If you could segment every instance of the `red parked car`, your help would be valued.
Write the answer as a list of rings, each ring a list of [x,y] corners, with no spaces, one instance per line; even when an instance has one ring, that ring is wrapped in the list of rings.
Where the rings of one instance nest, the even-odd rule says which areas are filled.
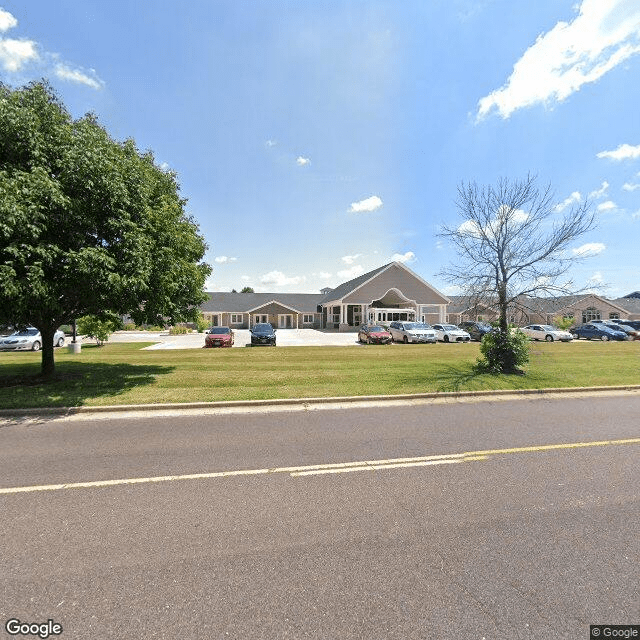
[[[358,342],[369,344],[391,344],[391,334],[381,326],[376,325],[372,326],[366,325],[362,325],[359,330],[358,337]]]
[[[222,347],[231,347],[234,343],[234,335],[232,330],[228,327],[213,327],[208,330],[205,339],[205,348]]]

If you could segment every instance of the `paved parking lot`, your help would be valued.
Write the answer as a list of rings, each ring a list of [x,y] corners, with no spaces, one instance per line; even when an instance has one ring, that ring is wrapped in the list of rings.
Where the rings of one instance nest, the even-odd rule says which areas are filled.
[[[158,332],[146,331],[118,331],[111,335],[109,342],[154,342],[155,344],[145,348],[149,350],[166,349],[181,349],[202,348],[204,344],[205,334],[196,333],[172,336],[166,331]],[[328,332],[312,329],[278,329],[277,334],[277,346],[362,346],[357,341],[357,332],[343,333]],[[250,344],[250,335],[247,329],[234,330],[235,337],[234,348],[240,348]],[[599,341],[579,340],[573,340],[572,344],[584,344],[599,343]],[[85,339],[86,342],[91,343],[91,339]],[[66,343],[70,343],[68,337]]]
[[[205,340],[205,334],[194,333],[183,335],[169,335],[167,331],[158,332],[126,331],[118,331],[111,335],[109,342],[156,342],[156,344],[145,348],[149,350],[202,348]],[[358,346],[357,333],[341,333],[327,332],[311,329],[281,329],[276,331],[277,346]],[[234,330],[234,347],[244,347],[250,343],[249,329]]]

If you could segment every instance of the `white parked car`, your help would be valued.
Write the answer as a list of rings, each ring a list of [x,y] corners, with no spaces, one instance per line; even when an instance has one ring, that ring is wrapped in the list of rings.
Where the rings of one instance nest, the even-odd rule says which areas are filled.
[[[558,340],[567,342],[572,340],[573,338],[572,334],[567,331],[561,330],[551,325],[540,325],[534,324],[522,328],[521,331],[532,340],[544,340],[551,342]]]
[[[408,343],[435,343],[437,339],[435,330],[429,325],[425,323],[412,322],[406,321],[395,321],[390,323],[388,330],[392,337],[392,341]]]
[[[437,339],[444,342],[469,342],[471,338],[469,333],[452,324],[434,324],[433,327],[436,333]]]
[[[42,339],[40,331],[34,327],[27,327],[26,329],[15,332],[9,336],[0,339],[0,351],[15,351],[22,350],[39,351],[42,346]],[[60,347],[64,345],[65,339],[64,331],[58,330],[55,333],[53,343],[55,347]]]

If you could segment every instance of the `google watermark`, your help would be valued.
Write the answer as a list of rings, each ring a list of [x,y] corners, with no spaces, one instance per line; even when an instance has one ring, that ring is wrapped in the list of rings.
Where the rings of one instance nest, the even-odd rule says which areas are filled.
[[[46,622],[22,622],[16,618],[12,618],[7,621],[5,625],[5,629],[10,636],[35,636],[45,640],[53,636],[61,635],[63,631],[62,625],[49,618]]]
[[[636,639],[640,640],[640,625],[590,625],[590,640],[598,640],[611,638],[620,639]]]

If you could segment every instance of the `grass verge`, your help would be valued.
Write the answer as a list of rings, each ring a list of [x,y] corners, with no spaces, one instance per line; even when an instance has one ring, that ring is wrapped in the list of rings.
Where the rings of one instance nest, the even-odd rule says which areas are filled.
[[[478,344],[401,345],[356,347],[304,347],[231,349],[141,350],[147,343],[109,344],[102,347],[83,345],[81,354],[72,355],[65,350],[56,350],[56,375],[53,381],[43,381],[39,376],[41,355],[36,353],[0,353],[0,408],[35,408],[235,400],[397,394],[473,390],[503,390],[638,384],[640,367],[640,342],[606,343],[531,343],[531,359],[524,376],[475,375],[472,367],[479,354]]]

